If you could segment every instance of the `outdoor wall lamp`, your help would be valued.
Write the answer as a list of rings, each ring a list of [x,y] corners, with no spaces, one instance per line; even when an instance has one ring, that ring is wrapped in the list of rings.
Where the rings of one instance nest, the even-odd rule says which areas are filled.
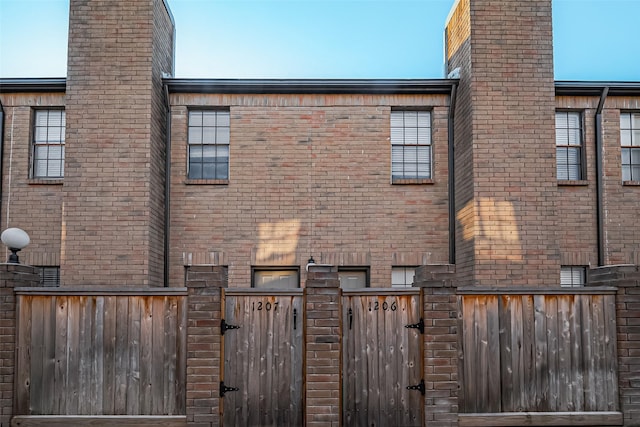
[[[30,243],[30,239],[28,234],[23,230],[19,228],[8,228],[0,234],[0,239],[4,245],[6,245],[11,252],[7,261],[7,263],[19,264],[19,259],[17,253],[19,251],[25,247]]]
[[[315,265],[315,261],[313,257],[314,256],[311,256],[308,261],[307,265],[306,266],[306,271],[309,271],[309,267],[313,265]]]

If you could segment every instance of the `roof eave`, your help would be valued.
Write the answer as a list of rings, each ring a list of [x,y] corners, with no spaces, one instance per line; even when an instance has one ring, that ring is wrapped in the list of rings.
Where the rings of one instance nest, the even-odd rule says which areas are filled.
[[[66,78],[2,78],[0,81],[0,93],[25,92],[65,92],[66,88]]]

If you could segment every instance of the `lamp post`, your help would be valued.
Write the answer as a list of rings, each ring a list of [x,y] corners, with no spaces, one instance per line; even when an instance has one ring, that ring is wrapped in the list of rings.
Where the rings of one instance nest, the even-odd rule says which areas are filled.
[[[19,264],[19,259],[17,253],[19,251],[25,247],[30,243],[30,239],[28,234],[23,230],[19,228],[9,228],[4,230],[0,236],[0,239],[5,246],[7,246],[11,253],[8,258],[7,263]]]

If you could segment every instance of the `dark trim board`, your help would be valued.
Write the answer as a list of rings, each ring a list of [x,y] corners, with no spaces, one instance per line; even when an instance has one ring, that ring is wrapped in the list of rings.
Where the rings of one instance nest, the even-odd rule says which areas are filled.
[[[20,415],[13,418],[11,422],[11,427],[56,427],[93,426],[116,427],[154,427],[158,426],[169,427],[184,427],[187,425],[186,416],[182,415],[178,416],[122,416],[118,415],[110,416],[92,416],[70,415]]]
[[[459,427],[488,427],[529,426],[623,426],[623,413],[614,411],[604,411],[602,412],[519,412],[497,413],[478,413],[458,414],[458,423]]]

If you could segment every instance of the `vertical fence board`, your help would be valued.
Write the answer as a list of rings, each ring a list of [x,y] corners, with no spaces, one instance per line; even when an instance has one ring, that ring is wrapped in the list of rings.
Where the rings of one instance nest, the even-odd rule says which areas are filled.
[[[104,310],[104,296],[98,296],[93,298],[94,302],[92,309],[92,328],[91,333],[93,344],[91,348],[91,366],[90,387],[91,391],[90,404],[90,414],[103,414],[104,360],[104,319],[105,315]]]
[[[583,349],[581,327],[582,323],[581,321],[582,317],[581,298],[573,298],[571,302],[570,332],[571,336],[571,375],[573,390],[572,396],[573,406],[567,409],[571,411],[584,411],[584,368],[582,356]]]
[[[116,366],[115,362],[116,356],[116,339],[117,335],[116,326],[117,318],[116,297],[107,295],[104,299],[104,317],[103,321],[104,327],[103,352],[104,356],[103,367],[104,368],[103,387],[102,413],[106,415],[115,415],[116,372]]]
[[[68,335],[68,298],[64,296],[59,296],[54,299],[55,303],[56,316],[55,321],[56,329],[55,334],[56,338],[55,347],[55,355],[54,394],[53,398],[54,400],[53,411],[58,414],[63,413],[66,409],[66,402],[68,386],[67,381],[68,376],[67,365]]]
[[[79,401],[81,396],[79,395],[80,373],[80,327],[81,299],[77,296],[71,296],[67,298],[68,305],[67,332],[68,339],[67,350],[68,357],[67,362],[67,371],[69,374],[66,381],[67,387],[67,407],[64,414],[79,414]]]
[[[31,342],[31,365],[30,398],[30,404],[29,411],[37,415],[42,414],[43,401],[44,397],[43,393],[44,389],[43,378],[44,380],[43,365],[43,361],[45,357],[44,346],[44,337],[45,333],[44,324],[45,299],[36,296],[32,301],[33,306],[32,319]]]
[[[130,349],[129,330],[129,297],[119,297],[116,302],[115,326],[116,328],[115,351],[115,365],[114,404],[114,412],[117,414],[127,414],[128,386]]]

